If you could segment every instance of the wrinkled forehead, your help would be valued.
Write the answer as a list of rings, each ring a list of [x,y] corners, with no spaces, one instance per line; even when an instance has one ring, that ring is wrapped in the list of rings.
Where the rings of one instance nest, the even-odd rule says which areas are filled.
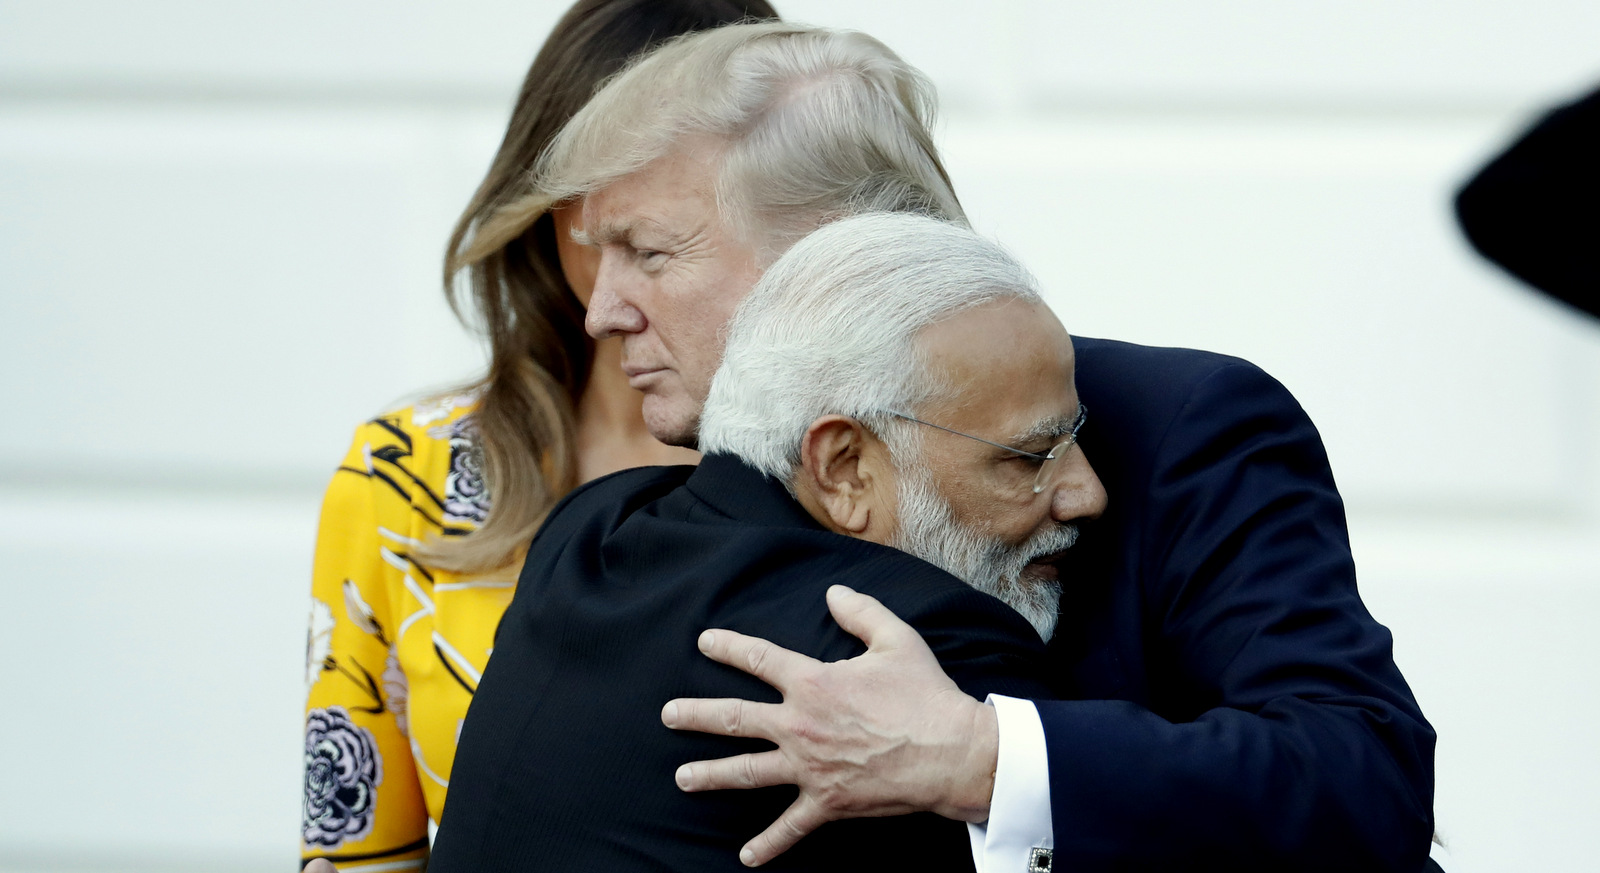
[[[722,220],[718,186],[724,148],[720,141],[707,137],[689,137],[677,143],[668,151],[626,174],[596,183],[583,198],[584,225],[590,235],[617,235],[642,222],[655,222],[659,229],[673,221],[694,221],[700,223],[716,223]]]

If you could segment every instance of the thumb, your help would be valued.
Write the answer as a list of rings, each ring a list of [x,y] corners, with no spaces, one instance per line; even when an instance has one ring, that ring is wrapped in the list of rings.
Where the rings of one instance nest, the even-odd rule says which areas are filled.
[[[906,646],[912,637],[921,640],[914,628],[902,621],[878,600],[842,585],[832,585],[825,594],[830,612],[841,628],[866,643],[869,649],[891,649]]]

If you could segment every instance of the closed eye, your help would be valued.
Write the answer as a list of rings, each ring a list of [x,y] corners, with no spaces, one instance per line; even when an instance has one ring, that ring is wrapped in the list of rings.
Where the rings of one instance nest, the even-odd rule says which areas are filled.
[[[660,269],[669,254],[659,250],[645,249],[634,249],[634,257],[644,270],[650,270]]]
[[[1001,457],[1002,461],[1019,463],[1028,466],[1036,468],[1044,462],[1045,458],[1044,453],[1034,454],[1026,454],[1018,452]]]

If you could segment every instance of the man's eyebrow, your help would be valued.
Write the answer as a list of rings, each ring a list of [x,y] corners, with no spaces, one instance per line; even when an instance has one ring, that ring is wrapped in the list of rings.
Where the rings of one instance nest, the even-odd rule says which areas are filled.
[[[631,226],[609,223],[603,223],[598,225],[593,229],[574,227],[571,232],[571,239],[581,245],[595,246],[625,238],[631,233]]]
[[[1040,420],[1026,430],[1003,441],[1010,446],[1019,446],[1049,441],[1052,445],[1070,434],[1077,419],[1076,411],[1073,415],[1054,416]]]
[[[598,246],[615,243],[631,243],[641,232],[655,235],[667,239],[676,238],[675,234],[658,222],[649,218],[634,216],[630,220],[619,222],[600,222],[595,227],[582,230],[574,229],[572,238],[581,244]]]
[[[575,227],[570,230],[569,236],[572,241],[584,246],[593,246],[598,245],[594,238],[582,228]]]

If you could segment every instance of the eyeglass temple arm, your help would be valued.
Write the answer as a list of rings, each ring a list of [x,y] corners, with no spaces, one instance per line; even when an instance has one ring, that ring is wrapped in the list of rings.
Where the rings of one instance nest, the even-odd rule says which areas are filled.
[[[916,418],[903,413],[891,411],[887,414],[895,417],[934,428],[970,439],[1019,455],[1043,461],[1052,459],[1050,455],[1027,452],[999,443]]]

